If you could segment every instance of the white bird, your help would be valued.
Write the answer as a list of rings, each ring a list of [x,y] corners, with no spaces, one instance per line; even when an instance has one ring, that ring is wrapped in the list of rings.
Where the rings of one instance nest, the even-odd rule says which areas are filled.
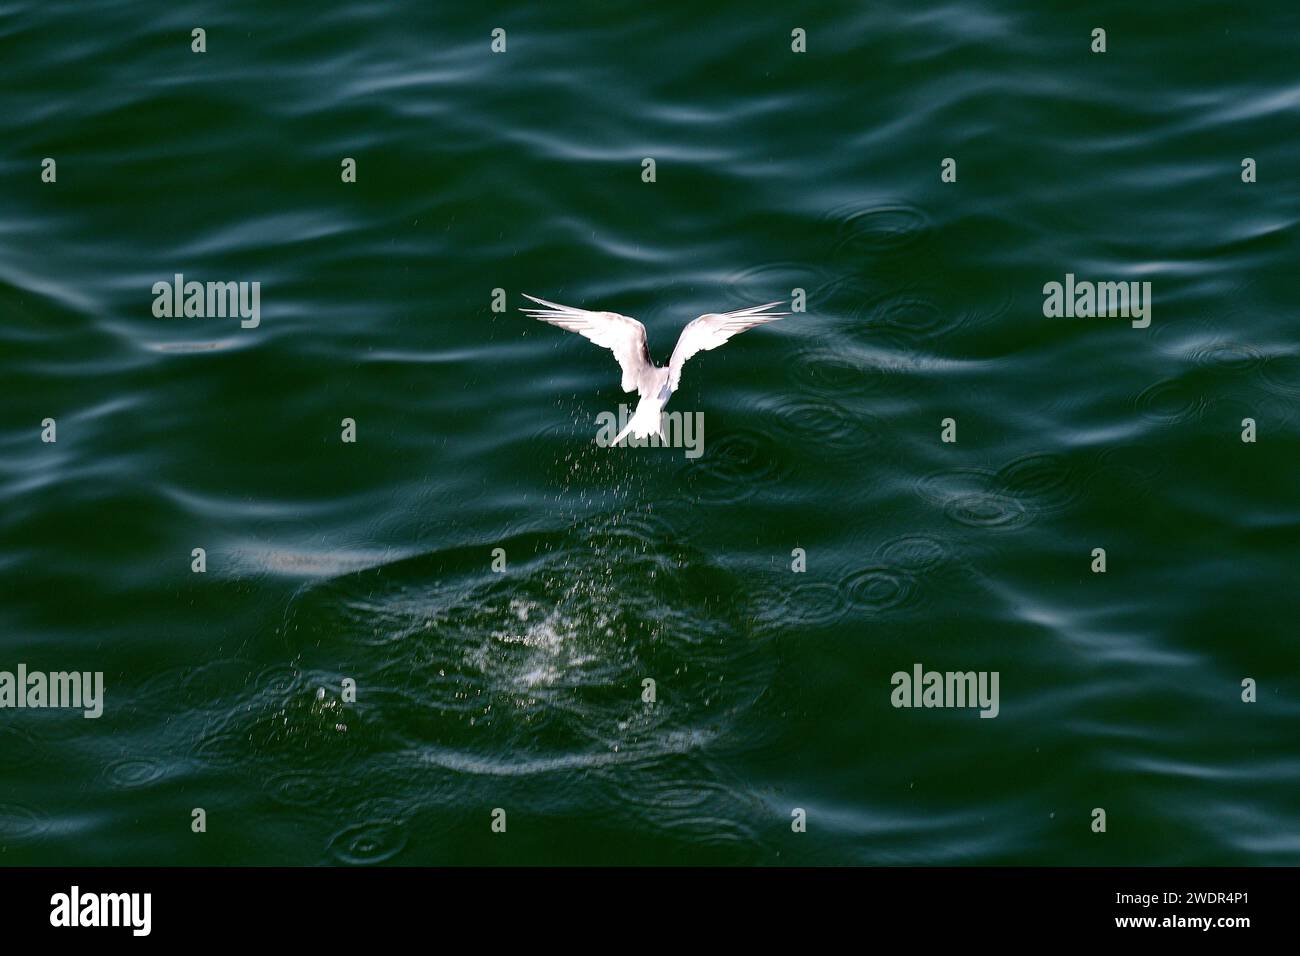
[[[775,302],[726,313],[710,313],[699,316],[684,327],[666,368],[655,366],[649,353],[646,329],[642,323],[631,317],[608,311],[590,311],[565,306],[525,294],[526,298],[544,308],[519,310],[530,316],[579,334],[612,351],[622,370],[622,387],[626,393],[635,390],[641,396],[633,417],[611,444],[616,445],[630,432],[635,438],[644,438],[657,433],[663,438],[661,412],[679,383],[682,365],[697,352],[718,348],[739,332],[788,316],[789,312],[772,312],[767,310],[785,303]]]

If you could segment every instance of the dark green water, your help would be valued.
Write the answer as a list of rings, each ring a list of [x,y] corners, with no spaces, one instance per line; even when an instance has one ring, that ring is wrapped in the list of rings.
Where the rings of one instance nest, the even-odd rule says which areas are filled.
[[[1300,345],[1296,308],[1299,133],[1295,5],[891,1],[760,11],[755,5],[0,3],[0,669],[103,671],[105,711],[0,709],[0,860],[7,864],[722,863],[811,864],[1300,864],[1300,501]],[[664,362],[683,323],[701,313],[788,298],[805,289],[807,311],[692,358],[670,409],[703,413],[705,450],[597,448],[597,415],[625,401],[610,354],[517,312],[522,293],[638,316]],[[891,674],[924,668],[1000,674],[1000,713],[891,707]],[[179,273],[198,281],[261,282],[260,326],[220,317],[155,318],[152,285]],[[1152,282],[1151,320],[1043,317],[1043,285],[1069,274],[1095,281]],[[1089,52],[1093,27],[1107,29],[1107,53]],[[207,29],[207,53],[191,53],[191,28]],[[790,51],[792,28],[807,30],[808,53]],[[506,53],[491,53],[492,28],[507,29]],[[342,158],[357,159],[357,182],[341,182]]]

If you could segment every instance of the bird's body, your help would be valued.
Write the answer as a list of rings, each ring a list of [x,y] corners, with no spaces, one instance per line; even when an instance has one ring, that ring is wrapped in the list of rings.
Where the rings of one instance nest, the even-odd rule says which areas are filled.
[[[633,417],[611,444],[617,445],[629,433],[638,439],[661,433],[661,411],[679,386],[682,364],[697,352],[716,348],[741,331],[784,317],[790,313],[767,311],[783,303],[775,302],[727,313],[707,313],[685,325],[667,366],[656,366],[650,355],[645,327],[634,318],[609,311],[594,312],[561,305],[524,294],[543,308],[520,310],[531,316],[580,334],[613,352],[622,370],[622,386],[625,392],[637,391],[640,399]]]

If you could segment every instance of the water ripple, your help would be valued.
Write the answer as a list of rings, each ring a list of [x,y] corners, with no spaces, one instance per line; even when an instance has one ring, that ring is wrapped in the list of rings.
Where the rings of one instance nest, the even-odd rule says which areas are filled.
[[[1289,353],[1269,355],[1260,368],[1261,376],[1271,391],[1288,398],[1300,397],[1300,352],[1287,352]]]
[[[374,865],[392,859],[405,849],[408,838],[407,826],[399,821],[378,819],[355,824],[337,832],[330,838],[328,850],[334,860],[345,865],[358,866]]]
[[[760,591],[756,597],[756,625],[772,633],[798,633],[821,628],[829,628],[840,622],[849,613],[849,601],[843,589],[836,583],[802,580],[804,575],[791,573],[789,583],[775,583]]]
[[[111,786],[120,789],[136,789],[148,786],[163,778],[167,773],[167,764],[159,758],[147,757],[130,757],[120,759],[110,764],[105,773],[107,780]]]
[[[991,493],[974,493],[955,497],[945,504],[944,513],[955,522],[971,527],[1004,530],[1012,530],[1022,527],[1030,520],[1031,516],[1022,503],[1008,496]]]
[[[15,803],[0,804],[0,848],[10,845],[19,845],[36,842],[44,838],[50,827],[49,817],[40,810]]]
[[[793,289],[802,288],[812,296],[814,291],[823,288],[827,280],[825,270],[815,265],[793,262],[775,262],[752,267],[736,274],[730,281],[729,291],[732,300],[738,305],[748,305],[777,300],[789,300]],[[814,310],[817,303],[809,303]]]
[[[1135,404],[1139,412],[1150,420],[1164,424],[1191,422],[1202,418],[1208,409],[1210,402],[1203,389],[1197,387],[1184,377],[1176,377],[1160,381],[1146,387],[1136,397]]]
[[[944,312],[937,303],[928,298],[912,292],[901,292],[889,296],[874,304],[869,311],[868,327],[863,330],[869,334],[880,328],[903,336],[918,337],[930,336],[953,331],[960,323],[964,314],[954,311]]]
[[[831,401],[781,397],[774,400],[774,423],[795,441],[815,446],[819,453],[842,459],[868,455],[874,452],[886,431],[885,424],[873,416],[862,413],[855,413]]]
[[[1022,503],[1027,510],[1039,514],[1065,510],[1078,501],[1084,490],[1083,475],[1065,456],[1053,453],[1034,453],[1017,458],[1001,468],[995,476],[995,487],[998,492]]]
[[[702,501],[717,504],[740,502],[754,495],[762,488],[779,480],[784,471],[779,448],[770,438],[761,432],[742,429],[727,432],[707,443],[704,456],[685,467],[685,483],[692,494]]]
[[[887,201],[883,202],[854,202],[845,204],[830,211],[825,220],[834,230],[833,252],[840,255],[876,254],[900,251],[925,238],[930,230],[930,219],[919,207],[905,201]]]
[[[941,539],[925,535],[906,535],[883,543],[876,553],[886,562],[895,565],[913,573],[920,574],[937,570],[952,560],[952,548]]]
[[[847,575],[840,583],[840,587],[854,608],[872,613],[881,613],[898,609],[911,603],[916,599],[919,585],[918,579],[908,571],[885,565],[877,565],[856,570]]]

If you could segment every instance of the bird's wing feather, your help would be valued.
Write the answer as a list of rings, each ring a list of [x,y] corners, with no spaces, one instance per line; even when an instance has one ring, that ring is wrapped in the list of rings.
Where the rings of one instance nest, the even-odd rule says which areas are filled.
[[[771,312],[767,310],[785,303],[775,302],[726,313],[712,313],[703,315],[685,325],[669,362],[670,374],[669,385],[674,391],[678,387],[682,365],[691,357],[700,351],[715,349],[728,341],[731,337],[755,326],[777,320],[791,314],[787,312]]]
[[[641,372],[654,367],[648,349],[646,328],[634,318],[611,312],[597,312],[569,307],[525,294],[525,298],[539,304],[543,308],[520,310],[533,317],[584,336],[596,344],[611,350],[622,369],[622,388],[628,392],[636,390]]]

